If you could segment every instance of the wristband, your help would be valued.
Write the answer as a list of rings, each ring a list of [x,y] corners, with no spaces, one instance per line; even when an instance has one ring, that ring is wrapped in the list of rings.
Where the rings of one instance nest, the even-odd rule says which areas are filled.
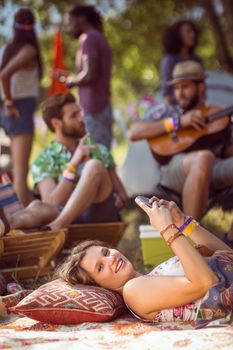
[[[68,163],[67,166],[67,167],[70,171],[76,175],[77,175],[77,170],[73,164],[72,163]]]
[[[191,216],[187,216],[185,221],[183,225],[178,228],[180,232],[184,232],[183,231],[193,219],[193,217]]]
[[[172,118],[173,124],[173,130],[177,131],[178,129],[179,131],[180,125],[180,119],[178,117],[174,117]]]
[[[63,172],[62,174],[64,178],[71,180],[76,183],[77,181],[77,175],[72,172],[68,169],[66,168]]]
[[[185,236],[188,237],[190,236],[199,225],[199,224],[196,220],[192,219],[190,223],[185,227],[186,228],[182,230],[184,231],[182,231]]]
[[[62,179],[69,182],[73,184],[76,184],[77,182],[77,181],[64,176],[63,174]]]
[[[164,127],[166,132],[169,133],[174,130],[173,118],[165,118],[164,121]]]

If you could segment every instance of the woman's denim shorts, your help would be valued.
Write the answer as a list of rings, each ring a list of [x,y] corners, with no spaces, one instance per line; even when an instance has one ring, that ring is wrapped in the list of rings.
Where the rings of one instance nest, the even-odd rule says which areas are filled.
[[[26,98],[18,99],[14,100],[14,105],[16,106],[20,113],[20,117],[12,116],[6,116],[4,106],[3,106],[1,110],[0,121],[0,125],[10,137],[12,137],[24,134],[29,134],[33,135],[34,133],[34,129],[33,116],[35,111],[36,105],[36,99],[33,97],[28,97],[30,98]]]

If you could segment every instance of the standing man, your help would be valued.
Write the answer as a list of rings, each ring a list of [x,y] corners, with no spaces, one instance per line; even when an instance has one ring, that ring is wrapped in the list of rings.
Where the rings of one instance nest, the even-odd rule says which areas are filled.
[[[112,61],[112,54],[108,43],[103,33],[103,18],[93,5],[76,5],[68,12],[65,18],[69,34],[76,39],[80,39],[80,46],[76,55],[76,63],[77,75],[60,76],[60,81],[62,81],[69,87],[79,86],[80,103],[84,111],[84,119],[87,129],[94,137],[95,141],[104,144],[107,148],[111,148],[112,132],[112,112],[110,98],[110,85]]]

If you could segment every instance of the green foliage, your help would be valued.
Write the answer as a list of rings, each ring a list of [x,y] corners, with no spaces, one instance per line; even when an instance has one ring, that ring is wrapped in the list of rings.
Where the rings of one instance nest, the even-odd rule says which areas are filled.
[[[159,64],[163,54],[161,44],[161,40],[162,34],[167,26],[176,20],[182,18],[191,18],[196,22],[201,32],[201,38],[198,50],[199,55],[203,58],[207,67],[213,68],[218,67],[218,62],[216,58],[216,50],[214,46],[213,34],[209,24],[206,19],[202,0],[165,0],[161,1],[141,0],[116,1],[112,0],[98,1],[79,1],[79,3],[86,2],[97,4],[105,16],[105,32],[114,52],[113,87],[113,100],[118,104],[124,103],[133,99],[146,93],[154,94],[159,86],[160,79]],[[13,4],[31,6],[38,15],[42,31],[40,36],[46,70],[43,84],[48,87],[49,81],[49,69],[51,66],[51,50],[54,31],[57,23],[62,23],[63,14],[75,3],[71,0],[52,0],[48,2],[41,0],[24,0],[22,1],[12,1]],[[66,67],[71,71],[75,71],[74,58],[78,45],[78,41],[70,38],[67,34],[64,34],[64,46]],[[1,1],[0,8],[6,5],[7,1]],[[226,26],[223,22],[224,30],[226,30]]]
[[[197,52],[203,59],[205,66],[209,68],[219,68],[218,55],[218,50],[215,46],[213,32],[205,12],[204,0],[164,0],[160,1],[142,0],[94,0],[92,1],[79,1],[79,2],[97,4],[105,18],[105,33],[113,50],[114,56],[112,87],[114,105],[124,105],[130,101],[134,101],[140,96],[147,94],[155,94],[159,87],[160,81],[160,74],[159,65],[163,55],[161,43],[162,34],[167,26],[178,19],[187,18],[194,20],[200,30],[200,43]],[[30,0],[16,1],[10,0],[13,5],[27,5],[32,7],[37,14],[40,25],[40,39],[45,67],[45,75],[42,83],[45,88],[50,85],[51,51],[54,33],[57,23],[62,24],[64,14],[70,6],[74,5],[73,0],[52,0],[48,1],[38,0]],[[74,73],[75,69],[74,57],[79,44],[77,40],[71,39],[65,32],[65,27],[63,37],[64,43],[65,63],[68,70]],[[224,20],[224,15],[221,9],[221,0],[215,0],[216,10],[219,16],[222,28],[227,38],[229,48],[232,33],[230,33]],[[3,7],[10,1],[0,1],[0,12]],[[0,32],[0,43],[5,41]],[[4,20],[0,15],[0,25]],[[5,22],[7,26],[9,19],[6,18]]]

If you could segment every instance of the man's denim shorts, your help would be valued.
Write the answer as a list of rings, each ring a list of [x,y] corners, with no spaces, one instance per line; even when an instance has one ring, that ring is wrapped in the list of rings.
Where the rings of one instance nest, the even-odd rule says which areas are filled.
[[[0,117],[0,125],[10,137],[12,137],[24,134],[29,134],[33,135],[34,133],[34,129],[33,116],[35,111],[36,105],[36,99],[33,97],[28,98],[18,99],[14,100],[14,104],[20,112],[20,116],[19,117],[13,116],[6,116],[5,113],[4,106],[2,107]]]

